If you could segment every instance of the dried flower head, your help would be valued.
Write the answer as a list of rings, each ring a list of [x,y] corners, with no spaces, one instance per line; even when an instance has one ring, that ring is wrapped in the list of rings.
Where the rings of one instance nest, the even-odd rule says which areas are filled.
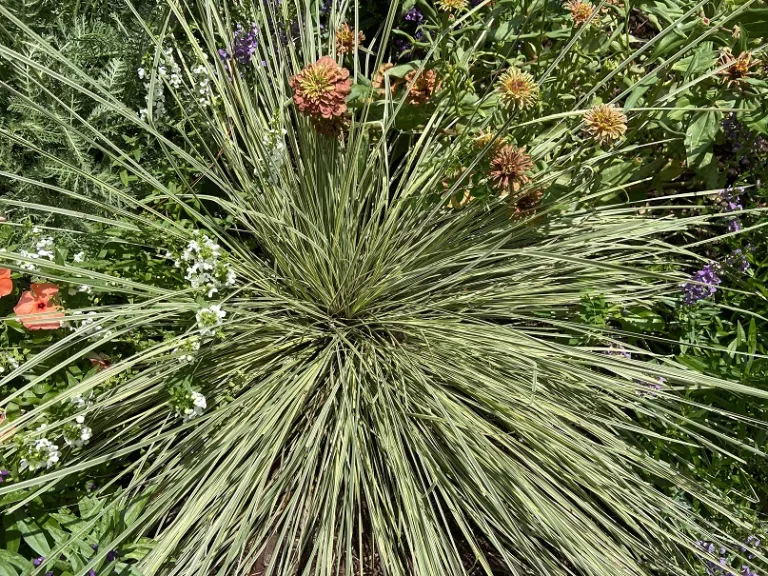
[[[408,84],[413,83],[410,88],[408,95],[408,103],[415,105],[420,105],[428,102],[435,92],[439,91],[440,84],[437,80],[437,73],[433,70],[423,70],[416,79],[417,71],[408,72],[405,79]]]
[[[321,134],[328,137],[341,139],[344,134],[348,129],[350,124],[349,118],[346,116],[337,116],[328,119],[322,118],[311,118],[311,122],[316,131]]]
[[[385,76],[389,84],[389,90],[392,95],[394,95],[396,91],[402,83],[402,79],[392,76],[386,75],[387,71],[395,66],[391,63],[383,63],[378,69],[372,81],[373,87],[377,90],[379,94],[384,95],[386,92],[386,85]]]
[[[449,202],[450,207],[456,210],[461,209],[465,207],[471,202],[475,200],[475,197],[471,195],[471,191],[467,190],[462,191],[458,191],[451,196]]]
[[[525,174],[533,168],[532,157],[523,150],[510,145],[503,145],[495,154],[491,161],[490,182],[503,198],[511,192],[517,192],[521,187],[529,182],[530,178]]]
[[[563,5],[566,10],[568,10],[575,26],[580,26],[589,21],[595,11],[595,8],[593,4],[587,1],[581,0],[570,0]],[[596,16],[589,22],[595,26],[598,22],[598,17]]]
[[[350,27],[348,23],[344,23],[340,29],[336,33],[337,54],[343,54],[353,52],[357,40],[357,45],[361,45],[365,40],[365,35],[361,32],[355,33],[355,28]]]
[[[500,137],[497,137],[497,134],[491,131],[487,132],[480,130],[477,136],[473,140],[473,142],[475,149],[480,150],[484,149],[489,143],[492,143],[490,150],[493,153],[497,152],[505,143],[504,138]]]
[[[459,209],[464,207],[476,198],[471,194],[472,180],[472,174],[467,174],[468,168],[463,166],[459,168],[449,169],[445,178],[442,182],[442,186],[446,193],[453,187],[458,184],[448,199],[447,207],[455,209]],[[464,176],[464,178],[460,183],[459,180]]]
[[[511,217],[515,219],[530,215],[536,211],[543,196],[543,192],[540,190],[534,190],[516,199],[513,205]]]
[[[468,6],[468,0],[437,0],[436,4],[440,10],[447,12],[451,12],[455,11],[458,12],[466,10]]]
[[[498,88],[502,102],[511,107],[519,109],[524,109],[530,107],[536,100],[538,96],[538,87],[532,75],[526,72],[521,71],[511,66],[500,78],[498,84]]]
[[[627,125],[627,118],[618,106],[611,104],[600,104],[593,107],[584,114],[584,121],[586,129],[595,140],[602,144],[605,144],[618,139],[622,137],[626,131]]]
[[[329,119],[343,115],[347,109],[345,101],[351,90],[352,81],[349,77],[349,71],[345,68],[341,68],[330,56],[324,56],[315,63],[308,66],[290,80],[290,86],[294,91],[293,100],[301,113],[317,119]]]
[[[742,52],[736,58],[729,49],[724,49],[718,62],[720,66],[729,66],[719,72],[723,80],[729,88],[733,84],[738,84],[749,77],[751,73],[751,68],[759,64],[759,60],[753,60],[751,52]]]

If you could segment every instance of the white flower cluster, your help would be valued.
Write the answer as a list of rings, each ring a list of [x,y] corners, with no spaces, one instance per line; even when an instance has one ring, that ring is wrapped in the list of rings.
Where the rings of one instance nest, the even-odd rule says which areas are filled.
[[[172,352],[174,355],[178,355],[178,361],[183,364],[193,362],[195,358],[195,354],[200,348],[200,342],[196,340],[185,342],[180,346],[173,349]]]
[[[217,328],[222,325],[222,323],[227,313],[221,309],[221,305],[213,305],[209,307],[200,309],[196,314],[197,325],[200,331],[200,336],[216,336]]]
[[[54,247],[54,242],[52,237],[42,237],[40,229],[36,227],[31,231],[35,237],[35,242],[34,251],[23,249],[19,250],[19,255],[32,259],[46,259],[52,262],[55,258]],[[22,269],[29,271],[35,271],[37,267],[33,264],[28,262],[17,261],[17,265]]]
[[[207,402],[204,395],[195,391],[191,391],[186,399],[187,403],[191,405],[181,410],[177,410],[177,416],[182,417],[184,421],[188,421],[201,415],[207,407]]]
[[[227,263],[220,260],[221,252],[221,247],[205,234],[197,233],[195,238],[191,240],[179,258],[174,261],[175,268],[181,268],[183,264],[186,268],[185,278],[194,289],[204,289],[209,299],[223,287],[230,287],[235,284],[236,276]]]
[[[43,467],[50,469],[59,461],[61,453],[57,445],[45,438],[30,439],[27,445],[24,449],[24,456],[20,460],[20,464],[19,469],[22,471],[26,470],[35,471]],[[46,428],[46,424],[42,424],[37,431],[40,432]]]
[[[5,372],[5,365],[7,365],[12,371],[18,368],[20,364],[18,360],[14,356],[6,355],[4,359],[0,363],[0,374]]]
[[[157,56],[157,73],[153,87],[150,80],[151,75],[145,68],[141,67],[137,70],[138,75],[141,80],[147,79],[144,85],[147,91],[146,100],[149,106],[150,95],[152,96],[153,104],[153,118],[156,122],[166,114],[165,101],[165,81],[174,89],[180,88],[182,81],[181,70],[173,55],[173,48],[167,47],[162,50],[158,56],[156,46],[155,51],[155,56]],[[146,121],[149,113],[147,108],[140,109],[139,114],[142,120]],[[152,88],[153,93],[149,94]]]
[[[110,330],[102,331],[103,327],[101,323],[103,319],[96,318],[98,312],[92,311],[85,313],[81,311],[72,311],[73,316],[85,316],[82,320],[77,321],[73,320],[69,327],[73,331],[79,332],[89,337],[89,339],[94,340],[100,337],[110,337],[114,332]]]
[[[82,415],[78,415],[75,420],[75,424],[66,426],[64,434],[64,439],[67,445],[71,447],[81,447],[88,443],[88,442],[92,436],[92,431],[90,427],[84,425],[84,418]]]
[[[199,103],[203,106],[209,106],[214,102],[214,97],[211,80],[211,76],[207,67],[203,64],[200,64],[191,68],[192,83]],[[207,53],[203,55],[207,60]]]
[[[264,167],[270,180],[276,184],[279,180],[277,174],[285,162],[286,154],[285,135],[287,135],[287,129],[281,129],[273,128],[266,131],[262,139],[262,143],[267,153],[265,160],[267,165]]]
[[[82,410],[88,407],[90,407],[93,403],[94,394],[92,390],[88,396],[83,396],[81,393],[71,398],[70,401],[74,406],[78,410]]]

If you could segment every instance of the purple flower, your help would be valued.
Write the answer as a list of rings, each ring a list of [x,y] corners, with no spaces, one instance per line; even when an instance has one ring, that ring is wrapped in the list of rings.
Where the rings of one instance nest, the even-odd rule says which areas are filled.
[[[257,45],[258,28],[255,24],[251,24],[250,31],[245,31],[239,23],[234,35],[234,45],[233,50],[234,56],[240,64],[247,64],[255,53]]]
[[[107,562],[111,562],[115,560],[119,557],[119,554],[117,550],[111,550],[107,553],[106,558]]]
[[[97,544],[91,544],[90,546],[94,551],[98,551],[99,547]]]
[[[739,232],[741,229],[741,223],[739,219],[735,217],[731,219],[730,219],[728,223],[728,231],[731,233]]]
[[[659,376],[657,379],[657,383],[651,383],[639,380],[634,380],[640,387],[636,392],[638,396],[647,396],[653,398],[657,396],[656,393],[661,391],[665,380],[663,377]],[[712,551],[714,551],[714,547],[712,547]]]
[[[627,351],[622,345],[617,348],[612,346],[612,347],[604,352],[611,356],[621,356],[631,361],[631,353]]]
[[[256,24],[251,24],[250,30],[246,30],[238,23],[234,32],[232,47],[230,48],[231,52],[222,48],[218,49],[218,53],[221,59],[226,61],[234,57],[240,65],[245,65],[249,63],[256,52],[258,42],[257,39],[259,31]]]
[[[419,26],[423,21],[424,17],[422,12],[418,8],[414,7],[409,10],[404,16],[404,20],[411,22],[415,22]]]
[[[97,572],[93,569],[91,569],[87,574],[87,576],[97,576]]]
[[[742,273],[744,273],[749,269],[750,265],[744,253],[741,249],[736,249],[727,257],[726,262],[729,267],[737,269]],[[750,538],[757,538],[751,535],[747,540],[747,544],[750,545]],[[759,546],[760,540],[756,540]]]
[[[717,275],[721,267],[715,262],[706,265],[700,270],[693,274],[690,282],[681,285],[683,292],[683,300],[686,305],[692,305],[700,300],[712,295],[716,292],[718,286],[721,282],[721,278]]]
[[[741,570],[741,574],[744,576],[758,576],[758,573],[754,570],[753,570],[747,565],[743,565]]]
[[[0,470],[0,483],[2,483],[4,482],[6,478],[10,476],[10,471],[6,470]]]
[[[49,571],[45,573],[45,576],[54,576],[54,572],[53,571]]]
[[[747,546],[753,549],[760,547],[761,541],[758,537],[754,535],[749,535],[746,540],[745,545],[741,546],[741,552],[748,552]],[[749,559],[753,559],[755,555],[750,553],[748,556]]]
[[[45,561],[45,557],[41,556],[36,558],[33,560],[33,566],[38,567]]]

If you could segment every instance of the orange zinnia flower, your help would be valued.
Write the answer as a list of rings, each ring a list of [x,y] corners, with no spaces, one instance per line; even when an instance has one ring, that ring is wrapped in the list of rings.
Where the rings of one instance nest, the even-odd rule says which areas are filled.
[[[56,285],[47,283],[39,284],[33,283],[29,291],[25,291],[13,311],[19,316],[22,323],[28,330],[51,330],[61,328],[61,319],[65,316],[60,307],[53,301],[59,290]]]
[[[9,269],[4,268],[0,268],[0,298],[10,294],[13,289],[13,283],[10,277],[11,273]]]
[[[351,92],[352,79],[349,78],[349,70],[341,67],[330,56],[324,56],[315,63],[308,66],[290,80],[290,86],[294,89],[293,100],[301,113],[317,119],[329,119],[342,116],[347,110],[346,98]]]

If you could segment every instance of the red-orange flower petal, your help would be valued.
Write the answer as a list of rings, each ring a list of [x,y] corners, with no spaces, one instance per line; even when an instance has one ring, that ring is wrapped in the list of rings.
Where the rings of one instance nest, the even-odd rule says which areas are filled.
[[[11,271],[5,268],[0,268],[0,298],[9,295],[13,290],[13,283],[10,277]]]
[[[53,284],[40,283],[42,284],[31,284],[31,290],[23,292],[14,310],[22,323],[28,330],[53,330],[62,327],[59,319],[65,317],[64,313],[60,311],[60,307],[50,301],[58,292],[58,287]]]

